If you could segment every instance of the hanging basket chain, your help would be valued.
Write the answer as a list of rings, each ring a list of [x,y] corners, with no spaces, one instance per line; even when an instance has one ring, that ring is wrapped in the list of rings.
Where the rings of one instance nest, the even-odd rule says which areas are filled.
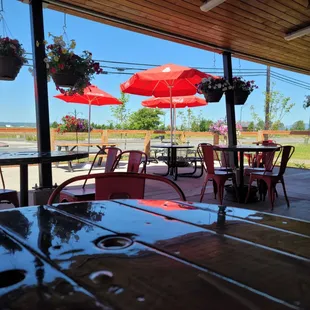
[[[0,22],[2,22],[2,29],[3,37],[5,37],[9,35],[12,37],[13,37],[13,36],[8,26],[8,25],[5,20],[4,15],[4,9],[3,0],[1,0],[0,5]]]
[[[64,17],[63,30],[63,37],[65,40],[67,45],[69,45],[69,39],[67,33],[67,15],[68,14],[64,13]]]

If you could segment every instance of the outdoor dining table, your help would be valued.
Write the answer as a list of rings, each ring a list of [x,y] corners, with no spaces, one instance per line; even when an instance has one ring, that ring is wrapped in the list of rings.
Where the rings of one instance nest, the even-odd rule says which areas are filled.
[[[240,171],[239,180],[239,198],[240,202],[243,202],[245,198],[246,190],[244,187],[244,153],[247,152],[272,152],[279,149],[279,147],[277,146],[271,146],[257,145],[251,144],[253,145],[238,145],[234,146],[222,145],[214,145],[214,150],[219,151],[228,152],[232,152],[236,154],[236,156],[239,152],[239,173]]]
[[[177,153],[178,149],[189,149],[194,148],[194,146],[188,145],[176,145],[166,144],[162,144],[160,145],[151,145],[151,148],[163,149],[167,149],[167,160],[165,160],[166,163],[168,167],[167,172],[163,174],[159,174],[155,173],[158,175],[165,176],[169,175],[173,176],[174,180],[177,180],[177,176],[196,177],[195,174],[197,167],[197,159],[196,157],[194,162],[195,166],[194,171],[193,173],[178,173],[178,168],[183,163],[178,160]],[[202,175],[203,171],[203,169],[201,173],[198,177]]]
[[[262,309],[266,310],[293,309],[310,309],[310,222],[257,211],[198,203],[152,200],[111,200],[90,202],[37,206],[0,211],[0,309],[61,309],[65,310],[78,309],[194,309],[198,310],[213,309]]]
[[[75,152],[71,151],[65,152],[53,152],[10,152],[0,153],[0,166],[16,165],[20,165],[20,206],[28,206],[28,165],[31,164],[52,163],[53,162],[66,161],[84,158],[88,157],[88,153],[82,152]]]
[[[106,147],[115,147],[116,145],[117,144],[105,143],[97,143],[99,142],[91,143],[85,143],[77,142],[79,143],[73,142],[61,142],[56,144],[57,150],[58,151],[62,151],[64,148],[64,151],[73,151],[77,149],[79,148],[77,147],[88,147],[88,148],[96,146],[98,149],[99,150],[103,151],[103,154],[105,154],[104,151]],[[74,170],[71,161],[68,161],[68,170],[71,172],[75,171]],[[99,157],[98,160],[98,165],[100,166],[102,162],[102,157]],[[59,166],[59,162],[55,162],[57,168]]]

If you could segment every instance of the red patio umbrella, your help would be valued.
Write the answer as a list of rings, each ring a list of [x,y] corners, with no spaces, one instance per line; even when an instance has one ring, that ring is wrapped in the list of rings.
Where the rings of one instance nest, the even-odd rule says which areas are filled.
[[[91,86],[86,87],[83,95],[81,95],[77,93],[73,95],[64,94],[60,94],[55,96],[54,97],[62,100],[69,103],[87,104],[89,105],[88,128],[88,143],[90,143],[90,130],[91,110],[91,106],[94,105],[98,106],[122,104],[122,102],[116,98],[105,92],[94,85],[89,85]]]
[[[171,64],[167,64],[161,66],[136,73],[127,81],[121,84],[120,87],[122,92],[139,95],[161,97],[170,97],[170,118],[171,124],[173,124],[172,107],[172,96],[179,96],[194,95],[196,92],[196,84],[200,82],[202,78],[214,77],[211,75],[192,68]],[[173,141],[173,130],[171,127],[171,145]]]
[[[174,111],[173,116],[173,122],[172,126],[176,127],[176,111],[175,113],[176,108],[197,107],[206,106],[207,102],[203,99],[196,96],[180,96],[176,97],[172,97],[172,106]],[[171,102],[171,101],[170,97],[161,97],[159,98],[153,97],[146,100],[142,101],[142,105],[145,107],[154,108],[170,108]]]

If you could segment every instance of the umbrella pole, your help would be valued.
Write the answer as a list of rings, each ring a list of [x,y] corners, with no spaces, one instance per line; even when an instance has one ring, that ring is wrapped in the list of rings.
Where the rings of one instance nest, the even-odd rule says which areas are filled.
[[[90,148],[89,143],[90,145],[90,131],[91,127],[90,123],[91,117],[91,103],[89,100],[89,110],[88,125],[88,154],[89,154]],[[89,156],[88,157],[88,162],[89,160]]]
[[[170,136],[171,145],[173,145],[173,129],[174,123],[173,119],[172,102],[172,87],[174,87],[169,85],[168,88],[169,86],[170,102],[170,132],[171,138]]]
[[[176,106],[174,105],[173,107],[174,111],[173,109],[174,115],[174,142],[176,142],[176,137],[175,133],[176,129]]]

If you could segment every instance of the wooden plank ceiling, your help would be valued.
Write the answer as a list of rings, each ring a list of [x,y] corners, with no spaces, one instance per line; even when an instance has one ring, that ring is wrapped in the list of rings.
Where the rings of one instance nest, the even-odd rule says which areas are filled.
[[[284,39],[285,34],[310,25],[310,6],[308,0],[228,0],[208,12],[201,12],[200,7],[204,1],[200,0],[63,0],[59,1],[43,0],[50,3],[47,7],[107,24],[177,42],[212,51],[222,52],[224,50],[231,51],[237,57],[294,71],[303,73],[310,74],[310,35],[288,41]],[[77,6],[71,9],[60,4],[69,4]],[[78,8],[84,8],[89,11],[82,12]]]

